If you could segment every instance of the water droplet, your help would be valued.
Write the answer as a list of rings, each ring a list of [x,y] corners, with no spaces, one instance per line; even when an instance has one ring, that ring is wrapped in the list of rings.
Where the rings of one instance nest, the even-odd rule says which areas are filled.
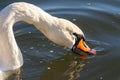
[[[64,61],[66,59],[61,59],[61,61]]]
[[[48,52],[52,53],[55,51],[51,50]]]
[[[35,48],[34,47],[30,47],[31,50]]]
[[[39,53],[39,50],[36,50],[37,53]]]
[[[31,61],[32,60],[28,58],[24,59],[27,61]]]
[[[87,3],[88,7],[89,6],[93,5],[91,3]]]
[[[43,61],[40,61],[40,63],[43,63]]]
[[[30,34],[33,32],[28,32]]]
[[[51,44],[54,46],[56,46],[56,44]]]
[[[52,68],[50,67],[46,68],[49,70]]]
[[[76,21],[75,17],[74,19],[71,20]]]
[[[100,77],[100,80],[103,80],[103,77]]]
[[[112,21],[112,25],[113,24],[116,22]]]
[[[26,51],[23,51],[23,53],[26,53]]]

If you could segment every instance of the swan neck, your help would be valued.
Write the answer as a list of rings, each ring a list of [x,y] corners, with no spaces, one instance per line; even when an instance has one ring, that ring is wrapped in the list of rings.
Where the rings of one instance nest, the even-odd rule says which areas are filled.
[[[2,43],[0,43],[0,49],[0,56],[2,56],[0,59],[0,69],[3,70],[3,71],[16,69],[23,65],[23,58],[20,50],[16,42],[13,31],[13,25],[17,22],[22,21],[26,22],[30,24],[32,24],[38,29],[45,35],[48,36],[48,35],[47,31],[49,27],[55,24],[56,21],[57,23],[57,18],[53,17],[41,9],[31,4],[24,3],[20,2],[22,3],[14,3],[9,5],[0,12],[0,25],[1,23],[0,30],[0,41],[2,41]],[[1,53],[5,53],[3,54],[1,54]]]

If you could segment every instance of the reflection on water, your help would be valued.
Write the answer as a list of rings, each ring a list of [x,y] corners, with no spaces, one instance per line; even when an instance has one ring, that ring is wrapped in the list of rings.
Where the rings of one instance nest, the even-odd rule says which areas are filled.
[[[53,80],[57,80],[55,79],[60,80],[74,80],[78,78],[79,76],[80,78],[80,72],[83,68],[85,64],[81,63],[84,61],[77,56],[70,52],[66,55],[64,56],[63,56],[58,59],[51,61],[48,65],[47,71],[46,69],[40,77],[40,80],[46,80],[48,79]]]
[[[119,80],[120,78],[120,66],[119,62],[120,58],[119,50],[120,38],[119,31],[120,33],[120,8],[119,10],[120,4],[119,6],[120,1],[118,0],[74,0],[76,1],[70,0],[69,1],[61,0],[57,1],[57,0],[46,1],[42,0],[35,0],[34,2],[30,0],[26,2],[28,2],[33,3],[38,6],[42,8],[52,15],[70,20],[81,28],[85,34],[87,39],[90,46],[97,50],[97,55],[87,60],[81,60],[77,55],[73,54],[67,49],[62,47],[55,44],[50,41],[44,36],[35,28],[34,29],[33,25],[29,25],[25,23],[19,23],[15,24],[14,29],[15,34],[17,42],[23,54],[24,60],[24,65],[21,69],[21,73],[16,71],[17,75],[14,74],[9,77],[8,80],[61,80],[75,80],[73,79],[82,80]],[[0,9],[1,9],[10,3],[14,2],[15,1],[20,1],[18,0],[5,0],[7,1],[0,0]],[[23,1],[27,1],[25,0],[20,0]]]
[[[4,76],[5,74],[7,78],[8,77],[6,80],[21,80],[21,76],[20,73],[21,75],[21,70],[19,69],[15,69],[17,70],[11,70],[4,72]],[[0,78],[0,80],[1,80],[1,79]]]
[[[38,74],[39,76],[39,78],[37,79],[41,80],[45,80],[49,79],[52,80],[56,80],[57,77],[57,80],[74,80],[80,77],[80,72],[84,67],[85,66],[83,58],[82,60],[81,57],[73,54],[73,53],[70,52],[65,55],[57,59],[53,60],[50,62],[49,63],[46,68],[45,71],[43,71],[42,75]],[[7,80],[22,80],[21,75],[21,69],[16,69],[18,70],[7,71],[6,74],[10,74],[10,75]],[[43,61],[40,61],[40,63],[43,63]]]

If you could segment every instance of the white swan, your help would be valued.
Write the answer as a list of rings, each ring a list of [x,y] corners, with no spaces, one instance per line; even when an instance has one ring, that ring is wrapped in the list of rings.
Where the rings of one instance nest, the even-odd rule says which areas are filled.
[[[65,46],[72,49],[73,51],[77,53],[77,50],[80,49],[86,52],[93,54],[95,53],[95,51],[89,48],[84,42],[84,35],[83,33],[76,25],[69,21],[61,18],[59,18],[52,16],[44,11],[40,8],[33,5],[29,3],[23,2],[18,2],[9,5],[0,12],[0,71],[4,71],[17,69],[23,65],[23,58],[20,50],[18,46],[17,45],[16,41],[14,37],[13,28],[13,26],[16,22],[21,21],[28,22],[26,23],[32,24],[39,30],[49,39],[55,43],[60,45]]]

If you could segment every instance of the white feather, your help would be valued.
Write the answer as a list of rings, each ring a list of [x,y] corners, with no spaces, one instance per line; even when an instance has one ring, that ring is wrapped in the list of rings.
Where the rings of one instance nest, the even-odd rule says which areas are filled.
[[[52,16],[44,11],[40,8],[35,6],[35,5],[29,3],[23,2],[18,2],[9,5],[0,12],[0,69],[2,74],[2,71],[13,70],[18,68],[22,66],[23,64],[23,58],[20,50],[18,46],[17,45],[16,41],[14,37],[13,30],[13,25],[17,22],[22,21],[26,22],[30,24],[32,24],[39,30],[49,39],[55,43],[59,44],[60,45],[65,46],[71,49],[75,42],[75,38],[72,33],[76,32],[76,33],[84,35],[83,34],[83,33],[76,25],[69,21],[65,19],[59,18]]]

